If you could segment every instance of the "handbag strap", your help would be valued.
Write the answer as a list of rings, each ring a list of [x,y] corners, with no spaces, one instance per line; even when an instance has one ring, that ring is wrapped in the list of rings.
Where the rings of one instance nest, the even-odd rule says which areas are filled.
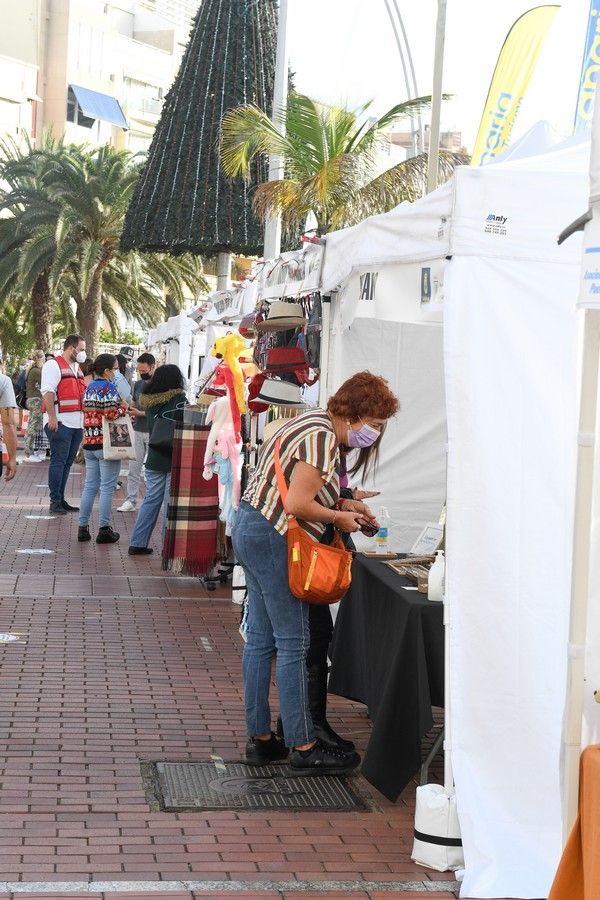
[[[280,447],[282,438],[278,437],[275,443],[274,458],[276,478],[278,487],[282,500],[283,505],[285,510],[288,491],[287,485],[285,479],[281,465]]]
[[[275,443],[274,457],[276,477],[278,487],[282,500],[284,510],[287,520],[288,528],[300,527],[295,517],[287,513],[286,504],[288,490],[281,464],[280,447],[282,438],[278,437]]]

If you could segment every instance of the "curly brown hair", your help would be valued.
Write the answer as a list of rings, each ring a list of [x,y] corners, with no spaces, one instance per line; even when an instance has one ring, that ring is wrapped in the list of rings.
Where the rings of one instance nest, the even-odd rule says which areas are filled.
[[[327,409],[331,414],[354,423],[365,417],[386,420],[397,413],[400,408],[400,404],[396,396],[392,393],[386,380],[367,371],[361,371],[345,381],[328,402]]]

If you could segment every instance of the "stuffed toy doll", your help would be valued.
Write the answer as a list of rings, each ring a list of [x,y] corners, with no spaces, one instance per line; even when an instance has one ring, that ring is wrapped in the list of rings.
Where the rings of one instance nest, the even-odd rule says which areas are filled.
[[[212,355],[222,359],[231,372],[233,380],[234,395],[240,414],[245,414],[247,410],[244,393],[244,376],[242,368],[239,361],[239,357],[246,351],[246,344],[243,338],[237,333],[230,333],[216,340],[211,352]]]

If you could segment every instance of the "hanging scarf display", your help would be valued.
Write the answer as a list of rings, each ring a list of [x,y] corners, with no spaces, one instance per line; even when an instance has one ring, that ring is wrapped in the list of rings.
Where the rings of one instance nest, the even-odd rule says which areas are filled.
[[[219,513],[218,498],[218,480],[214,476],[208,480],[203,478],[204,458],[207,441],[210,430],[209,426],[192,423],[186,410],[186,421],[176,424],[173,448],[173,461],[166,533],[163,550],[162,569],[190,575],[204,575],[213,567],[216,558],[217,522]]]

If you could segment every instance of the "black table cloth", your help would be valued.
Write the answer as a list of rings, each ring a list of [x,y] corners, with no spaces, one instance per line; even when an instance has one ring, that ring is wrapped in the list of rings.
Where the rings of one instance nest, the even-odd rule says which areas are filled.
[[[425,595],[405,589],[414,583],[397,574],[380,560],[357,555],[353,567],[353,580],[350,590],[341,603],[335,626],[331,652],[332,666],[328,692],[365,703],[372,723],[372,731],[362,766],[362,773],[368,781],[390,800],[395,801],[421,765],[421,738],[433,727],[432,706],[444,706],[444,649],[443,604],[429,601]]]

